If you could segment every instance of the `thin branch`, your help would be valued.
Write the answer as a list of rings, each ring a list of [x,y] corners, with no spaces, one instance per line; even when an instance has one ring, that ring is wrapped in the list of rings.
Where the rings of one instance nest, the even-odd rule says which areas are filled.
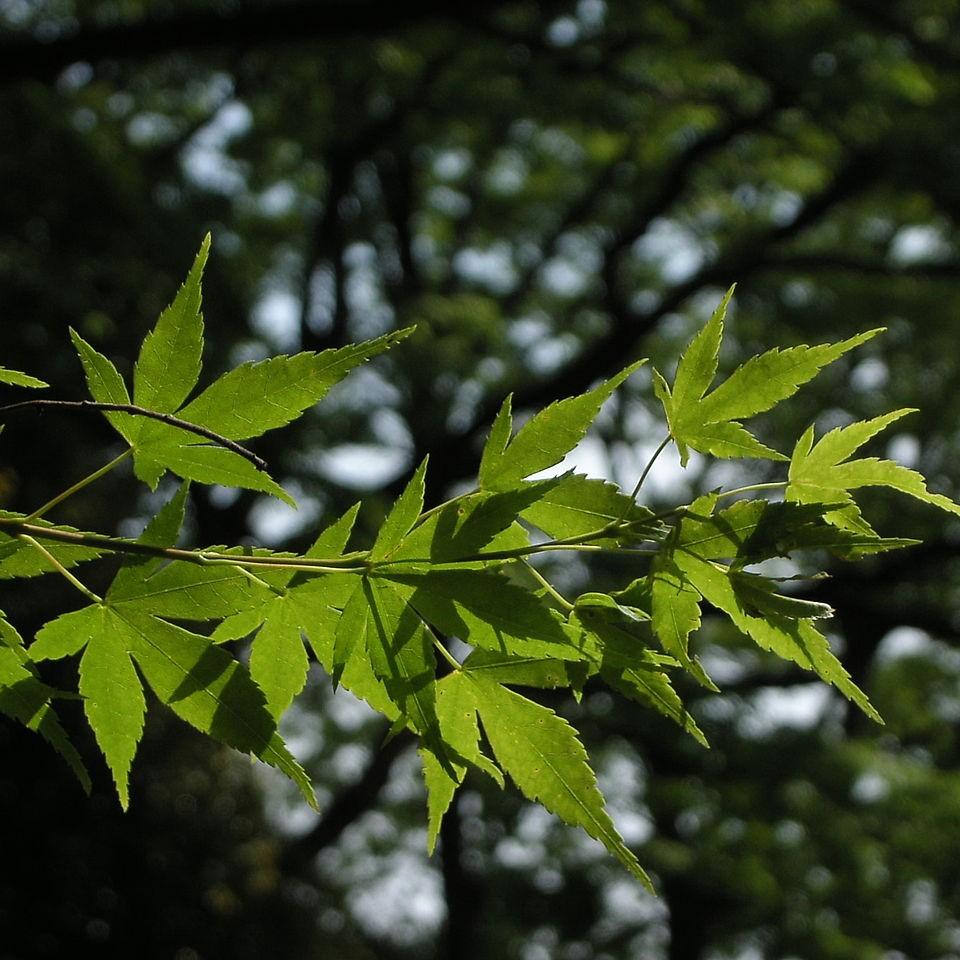
[[[133,448],[129,447],[117,457],[71,486],[36,509],[28,516],[26,520],[35,520],[40,518],[56,506],[102,477],[108,473],[132,454]]]
[[[531,565],[527,564],[527,570],[543,587],[552,598],[565,609],[568,611],[574,610],[574,604],[570,603],[536,568]]]
[[[454,672],[458,672],[462,669],[461,665],[452,655],[435,635],[432,639],[434,646]]]
[[[101,598],[80,581],[52,554],[35,539],[27,534],[19,534],[17,538],[31,546],[46,559],[50,566],[93,603],[99,604],[103,602]]]
[[[757,483],[743,486],[718,493],[717,500],[750,492],[783,489],[787,487],[788,481],[775,481],[773,482]]]
[[[60,529],[30,523],[18,517],[0,516],[0,530],[8,530],[12,536],[23,534],[36,538],[89,547],[110,553],[131,554],[176,560],[201,565],[261,566],[267,568],[292,569],[316,573],[366,572],[368,568],[366,564],[360,565],[354,557],[340,557],[327,560],[304,557],[233,555],[214,551],[192,550],[173,547],[163,547],[103,534]]]
[[[207,428],[181,419],[173,415],[155,411],[132,404],[110,403],[86,400],[74,401],[43,399],[31,399],[0,407],[0,414],[33,407],[88,410],[107,412],[120,412],[152,419],[205,438],[216,444],[241,456],[261,471],[267,471],[267,465],[264,460],[243,446]]]
[[[630,496],[631,500],[635,501],[645,481],[656,461],[671,441],[672,437],[669,433],[659,445],[654,452],[644,468]]]
[[[344,573],[366,574],[381,568],[399,568],[411,564],[429,564],[434,567],[456,567],[463,564],[515,560],[550,551],[600,551],[606,548],[591,542],[605,539],[621,530],[631,529],[633,522],[613,521],[594,531],[573,537],[547,541],[520,548],[476,553],[439,562],[429,557],[398,558],[372,561],[366,551],[332,558],[317,558],[299,555],[237,555],[215,550],[197,550],[159,546],[102,534],[63,529],[33,524],[27,518],[0,515],[0,530],[8,530],[13,537],[22,535],[88,547],[111,553],[144,555],[182,561],[205,566],[215,565],[292,570],[307,574]],[[620,548],[620,552],[630,554],[649,554],[657,551],[634,548]]]

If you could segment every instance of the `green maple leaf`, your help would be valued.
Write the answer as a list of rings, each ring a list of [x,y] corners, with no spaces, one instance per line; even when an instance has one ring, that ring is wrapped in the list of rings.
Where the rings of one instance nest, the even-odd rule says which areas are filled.
[[[636,504],[612,483],[576,474],[570,474],[560,478],[528,507],[519,512],[523,519],[538,527],[552,538],[559,539],[580,536],[597,531],[609,524],[622,520],[634,522],[641,530],[653,515],[650,511]]]
[[[266,594],[259,603],[237,615],[243,618],[243,634],[256,632],[251,649],[250,662],[251,675],[265,693],[271,713],[278,718],[306,685],[308,660],[303,640],[305,636],[321,662],[327,659],[328,645],[324,643],[323,635],[332,641],[337,621],[357,581],[355,576],[348,574],[315,575],[298,585],[289,585],[297,573],[290,571],[272,579],[272,585],[279,593]],[[304,556],[315,558],[339,556],[346,547],[359,509],[358,503],[322,532]]]
[[[381,566],[381,570],[407,571],[426,568],[435,564],[456,565],[462,569],[484,569],[492,561],[484,559],[484,555],[506,550],[519,550],[530,545],[529,537],[517,520],[517,515],[547,494],[559,481],[555,478],[523,484],[516,489],[493,493],[483,491],[461,497],[423,518],[390,553],[389,566]]]
[[[757,576],[747,577],[738,563],[728,566],[718,561],[723,558],[737,558],[742,546],[756,529],[766,505],[759,501],[744,501],[712,517],[718,496],[712,494],[697,499],[682,522],[670,551],[673,564],[682,576],[686,589],[692,590],[730,618],[734,624],[760,647],[815,673],[855,703],[870,717],[879,721],[879,716],[864,693],[852,681],[840,662],[831,651],[827,639],[812,625],[812,620],[830,614],[824,605],[802,601],[777,594],[773,584]]]
[[[22,372],[13,370],[0,366],[0,383],[30,388],[46,388],[50,385],[37,378]]]
[[[579,644],[579,633],[568,626],[559,612],[551,608],[529,591],[514,584],[503,575],[491,570],[451,570],[439,568],[422,573],[383,572],[380,576],[390,580],[403,598],[429,623],[447,636],[455,636],[476,647],[516,656],[548,657],[565,660],[583,660],[584,653]]]
[[[690,581],[708,602],[729,616],[733,623],[760,647],[817,674],[825,682],[834,686],[874,721],[883,722],[864,692],[857,687],[832,651],[826,638],[814,627],[809,619],[797,619],[778,613],[765,612],[759,615],[751,606],[752,595],[744,598],[738,591],[729,570],[688,553],[678,555],[678,562]]]
[[[649,578],[651,602],[651,619],[653,631],[665,653],[672,656],[697,679],[702,686],[715,691],[715,686],[696,657],[692,657],[689,652],[689,637],[701,626],[700,605],[701,596],[690,584],[674,560],[671,547],[666,547],[655,556]]]
[[[260,594],[254,582],[239,568],[226,565],[205,566],[153,557],[128,556],[116,574],[106,594],[106,603],[116,609],[147,610],[154,616],[170,619],[201,622],[231,616],[251,605]],[[149,523],[136,542],[157,547],[170,547],[176,545],[183,522],[189,487],[186,481]]]
[[[392,583],[364,576],[359,579],[338,623],[334,659],[334,679],[338,680],[351,661],[366,657],[374,675],[380,682],[404,723],[427,740],[436,743],[438,726],[436,714],[436,668],[432,634],[414,609],[404,601]]]
[[[517,657],[486,650],[474,650],[461,666],[464,672],[478,675],[499,683],[545,689],[552,689],[564,687],[581,688],[593,666],[585,661],[565,661],[547,657]]]
[[[653,709],[674,722],[706,747],[708,741],[674,689],[665,668],[677,666],[679,661],[672,656],[659,654],[650,649],[651,623],[645,612],[619,603],[609,595],[590,593],[578,597],[570,621],[583,629],[588,640],[587,648],[595,659],[592,669],[598,669],[605,682],[623,695]]]
[[[207,638],[165,621],[160,616],[202,620],[238,612],[249,602],[249,579],[232,567],[205,567],[133,556],[124,561],[103,601],[56,618],[42,627],[28,652],[33,661],[64,658],[83,651],[80,667],[80,685],[86,716],[112,774],[122,806],[127,807],[129,771],[142,735],[145,710],[141,673],[159,699],[185,721],[223,743],[256,756],[281,770],[296,783],[309,803],[317,805],[308,779],[279,736],[264,694],[242,665]],[[175,543],[182,520],[187,489],[185,484],[148,525],[138,542],[156,547]]]
[[[479,473],[480,487],[486,490],[505,490],[517,487],[524,478],[554,466],[582,440],[601,407],[617,387],[647,361],[639,360],[585,394],[555,402],[536,414],[510,439],[512,426],[511,397],[506,398],[495,420],[483,452]]]
[[[480,743],[480,733],[475,706],[474,692],[464,673],[458,671],[447,676],[436,685],[436,710],[443,750],[442,755],[428,745],[421,747],[421,753],[428,796],[428,852],[433,853],[443,818],[449,807],[456,790],[462,783],[468,767],[472,766],[483,771],[502,787],[504,783],[503,774],[482,750]]]
[[[569,824],[582,827],[588,835],[600,841],[642,884],[652,890],[650,879],[620,836],[606,810],[585,750],[572,726],[552,711],[496,683],[472,674],[467,677],[472,687],[474,709],[478,714],[498,764],[511,778],[527,798],[537,802]]]
[[[241,440],[259,436],[268,431],[288,424],[321,399],[353,369],[405,339],[414,331],[412,326],[366,342],[320,352],[304,352],[290,356],[277,356],[262,361],[247,363],[223,375],[178,412],[178,416],[192,423],[200,424],[229,439]]]
[[[201,282],[212,239],[207,233],[185,281],[172,302],[161,314],[155,326],[144,339],[134,370],[133,401],[140,407],[171,414],[179,408],[196,385],[201,371],[203,344],[203,331]],[[135,430],[137,434],[153,429],[155,425],[139,419]]]
[[[425,477],[428,459],[424,458],[400,496],[394,504],[381,526],[370,553],[370,560],[381,560],[387,557],[402,541],[411,530],[422,512],[425,493]]]
[[[732,286],[703,329],[696,335],[682,355],[671,390],[659,372],[654,371],[654,387],[666,413],[671,435],[678,447],[683,465],[687,463],[690,449],[724,458],[755,458],[786,460],[785,456],[761,443],[738,422],[768,410],[795,393],[804,384],[815,377],[823,367],[881,332],[879,328],[837,343],[772,350],[752,358],[738,368],[726,381],[707,394],[716,376],[726,310],[734,290]]]
[[[29,651],[33,660],[54,659],[85,650],[81,663],[81,686],[86,714],[115,780],[121,801],[126,806],[128,772],[142,731],[143,709],[142,685],[132,660],[161,701],[192,726],[231,747],[255,755],[284,772],[298,785],[307,802],[317,805],[307,777],[281,740],[263,694],[244,667],[209,639],[163,621],[130,605],[115,607],[103,602],[60,617],[43,626]]]
[[[143,733],[146,704],[141,682],[133,663],[123,627],[106,607],[88,607],[89,615],[85,619],[90,631],[80,664],[79,691],[84,698],[85,713],[113,777],[122,808],[127,809],[129,802],[128,778],[130,769]]]
[[[375,629],[370,613],[369,603],[360,583],[354,582],[343,610],[336,615],[332,635],[327,632],[322,643],[313,645],[319,660],[330,675],[335,685],[341,685],[389,719],[396,720],[401,716],[401,708],[374,669],[367,653],[368,633]],[[371,636],[370,643],[378,642]]]
[[[887,487],[956,515],[960,515],[960,506],[948,497],[929,492],[922,474],[892,461],[875,458],[849,459],[853,454],[869,440],[888,426],[914,411],[910,408],[904,408],[872,419],[829,431],[815,443],[813,425],[806,430],[797,443],[790,463],[786,496],[788,500],[803,504],[817,503],[840,504],[842,508],[827,512],[826,518],[837,526],[852,532],[866,534],[865,545],[870,546],[870,536],[876,536],[860,515],[850,491],[866,487]]]
[[[369,342],[316,353],[308,352],[245,364],[221,377],[184,406],[200,377],[203,343],[203,321],[201,313],[201,280],[211,242],[207,235],[183,286],[145,339],[135,366],[132,403],[156,412],[171,415],[230,440],[251,438],[291,422],[323,397],[331,387],[359,365],[408,336],[412,328],[391,333]],[[295,503],[269,475],[240,454],[176,426],[113,410],[104,415],[133,449],[136,475],[153,489],[168,470],[186,479],[265,492],[295,507]],[[71,330],[71,335],[81,361],[91,396],[100,403],[131,404],[126,384],[113,363]]]

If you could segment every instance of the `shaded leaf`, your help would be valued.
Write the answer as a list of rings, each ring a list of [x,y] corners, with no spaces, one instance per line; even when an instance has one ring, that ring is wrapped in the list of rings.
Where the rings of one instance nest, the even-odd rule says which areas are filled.
[[[468,766],[472,765],[484,771],[502,787],[504,783],[503,776],[499,769],[483,752],[480,745],[480,732],[477,717],[474,692],[462,673],[456,671],[439,682],[436,689],[436,707],[443,753],[439,758],[436,750],[426,745],[421,750],[428,796],[428,852],[433,853],[443,817],[448,810],[456,790],[462,782]]]
[[[39,679],[23,647],[22,639],[13,626],[0,615],[0,712],[41,735],[67,763],[87,794],[91,789],[90,778],[80,756],[67,736],[51,703],[52,698],[59,695],[59,691],[53,690]]]
[[[392,584],[364,577],[361,588],[369,607],[366,635],[367,650],[374,673],[382,680],[389,695],[409,725],[429,741],[436,738],[437,726],[435,702],[436,666],[430,633],[414,610],[404,602]]]
[[[635,522],[649,519],[653,513],[635,504],[612,483],[575,474],[559,478],[555,486],[522,511],[523,518],[538,527],[555,540],[578,536],[600,530],[608,524],[622,519]]]
[[[507,654],[573,660],[583,659],[584,655],[575,643],[577,635],[568,630],[559,612],[548,607],[530,592],[514,585],[500,574],[489,570],[466,571],[435,569],[422,574],[382,573],[392,582],[402,587],[402,597],[413,606],[423,618],[445,634],[456,636],[475,646]]]
[[[480,675],[498,683],[547,689],[564,687],[581,688],[586,680],[591,666],[586,662],[563,661],[545,657],[512,657],[488,650],[474,650],[462,665],[463,672]]]
[[[878,722],[882,722],[866,695],[855,685],[840,662],[831,651],[826,638],[815,629],[808,620],[795,620],[774,614],[754,615],[745,607],[731,582],[729,571],[711,562],[703,560],[690,553],[677,552],[676,560],[690,581],[703,597],[715,607],[727,614],[737,627],[760,647],[815,673],[859,706],[865,714]]]
[[[205,638],[155,618],[126,611],[113,611],[113,627],[122,635],[127,648],[158,698],[189,724],[218,740],[243,752],[251,753],[280,770],[296,783],[307,802],[316,809],[316,800],[308,778],[276,732],[276,724],[269,712],[262,692],[243,667],[222,649]]]
[[[553,479],[524,484],[519,489],[498,493],[480,492],[459,498],[428,517],[411,531],[390,557],[391,564],[397,563],[396,570],[406,570],[411,563],[438,563],[473,562],[479,570],[491,561],[483,561],[483,554],[529,546],[529,537],[516,520],[518,513],[545,494],[557,482]],[[475,562],[466,560],[477,555]]]

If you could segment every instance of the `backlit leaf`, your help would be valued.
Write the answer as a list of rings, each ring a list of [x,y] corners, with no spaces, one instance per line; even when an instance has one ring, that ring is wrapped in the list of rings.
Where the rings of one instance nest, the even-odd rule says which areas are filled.
[[[528,799],[538,802],[569,824],[582,827],[591,837],[600,841],[639,881],[652,891],[652,884],[633,854],[622,840],[606,810],[585,750],[572,727],[552,711],[496,683],[469,676],[475,692],[477,710],[497,761]]]
[[[160,412],[171,413],[177,410],[195,386],[200,374],[203,345],[203,322],[201,314],[201,280],[210,247],[209,233],[204,239],[188,276],[172,303],[162,313],[155,326],[145,338],[135,367],[133,398],[136,405]],[[140,428],[135,435],[142,436],[144,428],[143,421],[139,421]]]
[[[0,383],[30,388],[46,388],[50,385],[37,378],[22,372],[13,370],[0,366]]]
[[[886,427],[913,410],[902,409],[873,419],[830,431],[815,444],[812,426],[808,429],[797,443],[790,465],[786,498],[801,503],[825,502],[849,504],[854,507],[852,513],[849,507],[828,514],[829,519],[841,526],[856,530],[859,514],[854,505],[850,491],[865,487],[878,486],[892,489],[956,515],[960,515],[960,505],[945,496],[928,491],[924,478],[917,472],[892,461],[875,458],[847,459],[861,446]]]
[[[792,395],[804,384],[815,377],[822,368],[873,337],[882,330],[876,329],[838,343],[813,346],[802,345],[783,350],[775,349],[750,359],[711,392],[706,394],[716,375],[725,315],[733,292],[732,286],[707,323],[692,340],[679,362],[672,391],[659,375],[655,375],[655,391],[663,404],[673,439],[677,442],[683,466],[687,463],[689,448],[721,458],[755,458],[787,460],[782,454],[762,444],[737,421],[765,412]]]
[[[556,465],[582,440],[601,407],[619,385],[647,361],[640,360],[585,394],[555,402],[532,417],[518,432],[501,452],[496,451],[508,423],[509,407],[505,404],[492,432],[480,477],[481,486],[486,489],[504,490],[516,487],[525,477]]]
[[[121,806],[126,809],[129,803],[129,771],[143,732],[146,704],[141,683],[123,640],[122,632],[116,630],[109,611],[99,606],[93,614],[98,619],[97,628],[86,647],[80,663],[79,691],[83,695],[85,713],[113,776]]]
[[[257,436],[291,422],[316,403],[353,369],[388,349],[411,334],[412,327],[362,343],[316,353],[306,352],[290,356],[280,356],[242,365],[226,373],[177,413],[182,419],[204,426],[229,439],[240,440]]]

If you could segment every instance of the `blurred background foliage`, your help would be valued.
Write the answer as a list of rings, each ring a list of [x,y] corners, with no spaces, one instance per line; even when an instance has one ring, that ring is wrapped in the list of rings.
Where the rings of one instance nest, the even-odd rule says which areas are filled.
[[[905,405],[920,407],[883,451],[924,471],[938,491],[960,494],[960,251],[960,5],[954,0],[554,0],[247,2],[240,0],[0,0],[0,354],[4,365],[42,375],[62,398],[81,397],[81,373],[65,337],[70,324],[128,371],[140,340],[181,280],[205,230],[215,237],[206,286],[209,373],[274,352],[332,347],[416,321],[417,336],[344,384],[298,426],[270,435],[257,447],[302,505],[298,513],[228,490],[197,491],[190,520],[195,541],[302,545],[323,518],[363,496],[362,536],[370,536],[410,467],[430,452],[432,500],[469,486],[491,416],[507,391],[523,411],[581,390],[641,354],[667,369],[730,282],[740,282],[722,365],[763,348],[839,337],[882,324],[890,330],[761,423],[764,439],[784,450],[813,418],[824,428]],[[326,810],[317,820],[268,774],[156,715],[134,771],[132,812],[121,816],[103,769],[88,801],[44,745],[4,723],[0,728],[0,957],[40,957],[517,958],[521,960],[950,960],[960,957],[960,692],[958,527],[927,509],[882,497],[868,511],[885,533],[923,535],[926,546],[850,568],[836,563],[810,593],[838,607],[832,639],[888,721],[875,728],[808,677],[763,658],[707,619],[699,649],[725,692],[684,690],[713,747],[706,752],[648,712],[588,688],[582,703],[550,701],[583,730],[619,826],[657,880],[661,898],[648,897],[592,844],[517,797],[472,780],[446,822],[440,855],[428,861],[418,757],[402,737],[379,751],[383,727],[318,673],[284,728],[317,782]],[[104,422],[23,412],[5,424],[0,504],[29,509],[110,458],[116,447]],[[641,375],[612,402],[575,458],[578,468],[631,485],[664,430]],[[60,508],[59,520],[92,529],[134,531],[159,501],[119,474]],[[665,457],[644,492],[661,509],[707,487],[768,479],[768,467],[694,464],[685,475]],[[2,605],[27,634],[71,596],[47,578],[15,593],[0,586]],[[571,589],[627,581],[638,572],[609,558],[557,562],[552,574]]]

